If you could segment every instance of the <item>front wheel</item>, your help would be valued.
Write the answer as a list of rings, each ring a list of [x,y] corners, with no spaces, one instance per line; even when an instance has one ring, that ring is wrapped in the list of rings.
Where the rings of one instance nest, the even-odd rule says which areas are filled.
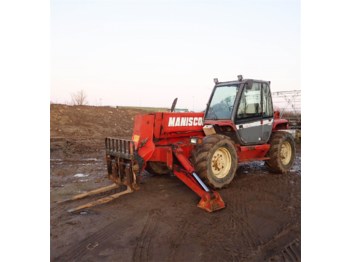
[[[270,142],[270,149],[267,155],[270,159],[266,161],[267,166],[269,167],[271,171],[278,173],[287,173],[293,165],[295,158],[296,151],[295,146],[295,142],[293,138],[290,133],[279,131],[271,135]]]
[[[146,170],[147,171],[152,174],[159,175],[163,175],[168,174],[172,171],[167,167],[166,163],[160,162],[153,162],[151,161],[147,163]]]
[[[195,169],[198,174],[207,184],[213,188],[219,189],[227,185],[231,182],[234,177],[237,168],[238,162],[237,157],[236,150],[230,138],[225,136],[215,134],[217,135],[206,136],[203,140],[202,144],[198,145],[193,155],[194,165]]]

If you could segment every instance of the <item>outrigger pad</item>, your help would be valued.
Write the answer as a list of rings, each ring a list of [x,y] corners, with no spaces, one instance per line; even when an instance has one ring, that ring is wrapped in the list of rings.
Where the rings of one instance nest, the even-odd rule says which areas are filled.
[[[214,192],[208,192],[204,193],[200,201],[197,206],[207,211],[207,212],[211,212],[223,209],[224,207],[225,209],[225,204],[218,192],[212,191]]]

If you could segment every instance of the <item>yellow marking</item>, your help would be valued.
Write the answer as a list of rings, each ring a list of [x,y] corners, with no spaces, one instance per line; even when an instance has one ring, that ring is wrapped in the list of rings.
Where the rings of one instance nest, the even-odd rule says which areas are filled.
[[[138,141],[139,143],[140,136],[138,135],[133,135],[132,140],[137,143]]]

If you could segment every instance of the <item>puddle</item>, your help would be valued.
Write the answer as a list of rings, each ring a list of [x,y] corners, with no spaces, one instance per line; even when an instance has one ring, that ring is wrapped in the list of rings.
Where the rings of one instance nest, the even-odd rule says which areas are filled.
[[[75,174],[74,177],[79,177],[80,178],[87,177],[90,175],[86,174],[78,173],[79,174]]]

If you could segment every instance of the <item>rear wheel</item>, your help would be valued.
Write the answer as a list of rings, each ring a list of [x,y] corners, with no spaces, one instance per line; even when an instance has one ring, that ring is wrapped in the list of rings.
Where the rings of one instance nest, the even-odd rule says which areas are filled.
[[[195,169],[198,174],[207,184],[213,188],[221,188],[227,185],[231,182],[234,177],[237,167],[238,163],[236,151],[231,139],[225,136],[221,135],[211,135],[204,138],[202,144],[198,145],[194,152],[193,156],[193,160]]]
[[[267,166],[269,167],[271,171],[279,173],[285,173],[289,171],[293,164],[295,159],[295,143],[292,135],[286,132],[277,132],[273,133],[270,139],[270,143],[271,147],[267,155],[270,159],[266,161]]]

